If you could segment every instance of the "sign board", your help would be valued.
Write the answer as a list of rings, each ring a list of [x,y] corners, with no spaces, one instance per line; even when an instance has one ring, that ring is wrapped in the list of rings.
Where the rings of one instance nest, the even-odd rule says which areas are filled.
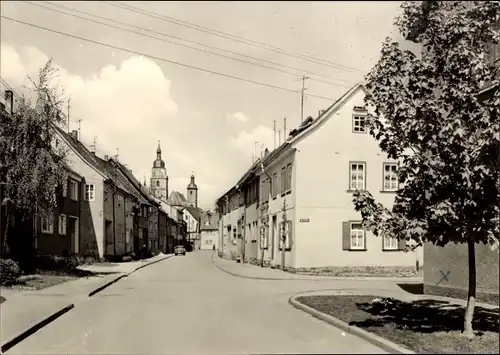
[[[299,222],[304,223],[309,223],[310,221],[310,219],[308,218],[301,218],[299,221]]]

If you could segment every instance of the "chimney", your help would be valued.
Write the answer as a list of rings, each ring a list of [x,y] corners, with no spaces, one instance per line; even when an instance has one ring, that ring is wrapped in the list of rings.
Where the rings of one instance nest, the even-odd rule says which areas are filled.
[[[13,91],[11,90],[5,90],[5,95],[6,105],[5,105],[8,112],[10,112],[10,114],[13,114]]]
[[[76,130],[72,130],[71,133],[71,137],[76,140],[78,141],[78,131]]]
[[[103,158],[106,162],[107,161],[109,160],[109,156],[108,155],[104,155]]]
[[[325,111],[326,110],[319,110],[318,113],[318,117],[322,115]]]
[[[269,151],[267,147],[264,152],[264,156],[267,156],[269,153]]]

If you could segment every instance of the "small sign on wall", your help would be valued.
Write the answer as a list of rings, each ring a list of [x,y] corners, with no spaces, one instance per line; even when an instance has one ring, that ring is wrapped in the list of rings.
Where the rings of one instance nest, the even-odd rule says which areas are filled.
[[[301,223],[309,223],[310,221],[310,219],[308,218],[302,218],[298,221]]]

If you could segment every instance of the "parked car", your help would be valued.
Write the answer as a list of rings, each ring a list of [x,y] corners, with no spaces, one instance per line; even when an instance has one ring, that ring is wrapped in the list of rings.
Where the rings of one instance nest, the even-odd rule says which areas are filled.
[[[183,245],[179,245],[174,248],[174,252],[176,256],[180,254],[185,255],[186,255],[186,250],[184,246]]]

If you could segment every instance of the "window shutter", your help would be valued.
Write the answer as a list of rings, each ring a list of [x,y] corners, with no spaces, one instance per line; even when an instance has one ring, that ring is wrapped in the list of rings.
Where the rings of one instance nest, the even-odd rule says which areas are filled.
[[[343,223],[342,221],[342,249],[345,250],[350,250],[351,241],[350,240],[350,225],[348,221],[344,221]]]
[[[402,239],[398,240],[398,249],[400,250],[404,250],[406,246],[406,241],[405,239]]]

